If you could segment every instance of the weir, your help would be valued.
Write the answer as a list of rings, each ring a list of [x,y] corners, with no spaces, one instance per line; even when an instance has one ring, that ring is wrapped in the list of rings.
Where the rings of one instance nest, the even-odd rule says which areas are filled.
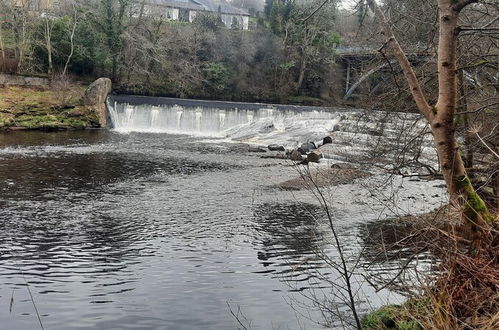
[[[246,133],[257,132],[262,133],[273,131],[285,131],[293,128],[291,124],[301,123],[309,125],[312,130],[314,126],[327,126],[326,130],[331,129],[338,120],[340,111],[333,111],[329,108],[259,104],[255,103],[247,103],[189,100],[169,98],[155,98],[131,96],[110,96],[107,101],[111,127],[117,132],[140,132],[186,134],[206,136],[227,137],[231,135],[243,135],[246,127]]]
[[[114,131],[124,133],[138,132],[153,133],[186,134],[261,145],[278,144],[289,150],[299,147],[304,142],[321,142],[325,136],[331,136],[333,141],[326,149],[321,149],[324,157],[333,159],[359,162],[361,158],[370,163],[374,158],[388,166],[394,161],[414,157],[431,162],[436,159],[432,141],[428,133],[428,125],[419,114],[360,110],[362,109],[314,107],[192,100],[168,98],[114,95],[108,97],[107,103],[111,126]]]

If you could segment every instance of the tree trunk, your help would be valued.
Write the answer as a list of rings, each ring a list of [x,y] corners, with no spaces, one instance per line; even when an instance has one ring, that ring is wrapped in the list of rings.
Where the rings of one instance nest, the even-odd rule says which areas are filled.
[[[459,147],[455,137],[455,128],[454,117],[456,110],[458,97],[456,73],[456,66],[457,40],[459,31],[458,26],[458,16],[462,8],[478,0],[438,0],[439,14],[438,73],[438,83],[439,87],[438,100],[434,107],[430,106],[425,95],[408,59],[397,40],[389,23],[381,10],[374,1],[370,0],[368,5],[382,19],[385,32],[389,37],[388,44],[391,48],[404,73],[414,99],[420,112],[426,117],[431,127],[439,159],[441,169],[449,194],[451,205],[461,208],[466,228],[474,235],[480,230],[488,227],[495,219],[489,212],[485,204],[473,188],[465,170],[464,164],[459,151]]]
[[[302,49],[302,59],[299,70],[299,75],[297,83],[296,90],[299,91],[302,86],[305,74],[306,67],[306,63],[307,59],[306,58],[306,54],[304,49]]]
[[[0,22],[0,47],[2,59],[2,64],[0,67],[0,71],[4,71],[3,70],[6,65],[6,63],[5,52],[3,42],[2,26],[2,22]]]
[[[48,72],[47,70],[48,75],[52,75],[53,71],[52,54],[51,34],[51,27],[49,23],[49,18],[46,18],[45,21],[46,23],[45,28],[46,46],[47,52],[48,68]]]
[[[74,17],[73,26],[70,35],[70,54],[69,54],[64,67],[62,75],[66,75],[69,65],[70,62],[74,53],[74,37],[77,24],[77,11],[75,6],[73,3]]]

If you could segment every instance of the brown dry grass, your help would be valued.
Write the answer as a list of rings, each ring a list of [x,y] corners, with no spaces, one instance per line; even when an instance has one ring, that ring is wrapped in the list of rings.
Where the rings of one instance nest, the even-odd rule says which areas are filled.
[[[434,312],[431,321],[428,325],[436,329],[499,329],[499,233],[493,229],[483,237],[480,243],[472,249],[465,250],[454,242],[450,241],[442,245],[443,258],[440,267],[440,275],[432,288],[428,293]]]
[[[486,330],[499,329],[499,233],[497,226],[484,230],[480,241],[471,242],[462,236],[460,225],[460,215],[459,211],[446,206],[424,215],[406,217],[398,219],[398,223],[409,225],[406,239],[399,240],[382,253],[386,254],[392,249],[414,250],[416,254],[422,251],[430,251],[439,261],[438,269],[429,276],[428,281],[423,281],[423,296],[416,296],[407,303],[398,307],[393,314],[393,319],[412,320],[425,329],[475,329]],[[417,327],[409,329],[421,329]]]

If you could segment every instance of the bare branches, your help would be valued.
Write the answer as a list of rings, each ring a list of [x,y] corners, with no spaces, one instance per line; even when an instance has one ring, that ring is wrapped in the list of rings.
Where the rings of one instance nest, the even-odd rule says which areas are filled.
[[[321,5],[320,5],[308,16],[301,21],[306,22],[311,18],[327,4],[330,0],[324,0]]]
[[[368,4],[372,11],[381,18],[383,27],[386,34],[389,38],[387,43],[390,45],[395,57],[402,69],[408,83],[410,89],[418,108],[425,117],[429,120],[431,119],[433,115],[430,106],[413,69],[412,66],[399,43],[395,37],[393,31],[384,14],[374,0],[369,0]]]
[[[458,0],[454,6],[453,7],[456,12],[459,12],[469,5],[473,3],[476,3],[480,1],[478,0]]]
[[[73,24],[72,28],[70,32],[70,52],[65,63],[62,75],[66,75],[69,64],[74,53],[74,46],[75,48],[74,42],[74,38],[77,25],[77,11],[75,3],[72,3],[72,5],[74,13],[73,20]]]

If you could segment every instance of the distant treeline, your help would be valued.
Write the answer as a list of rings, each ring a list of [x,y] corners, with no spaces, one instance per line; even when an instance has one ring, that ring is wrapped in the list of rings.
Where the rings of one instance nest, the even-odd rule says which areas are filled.
[[[111,77],[118,91],[148,95],[160,95],[234,100],[313,103],[316,98],[327,98],[330,86],[331,65],[334,61],[334,49],[341,41],[335,30],[336,5],[332,0],[319,11],[311,15],[323,0],[302,1],[267,0],[265,10],[251,17],[252,30],[242,30],[237,27],[227,28],[216,13],[197,15],[193,23],[172,21],[161,15],[147,15],[143,12],[137,12],[137,1],[125,0],[60,1],[57,7],[36,10],[26,2],[0,1],[0,70],[28,74],[69,74],[76,78],[104,76]]]

